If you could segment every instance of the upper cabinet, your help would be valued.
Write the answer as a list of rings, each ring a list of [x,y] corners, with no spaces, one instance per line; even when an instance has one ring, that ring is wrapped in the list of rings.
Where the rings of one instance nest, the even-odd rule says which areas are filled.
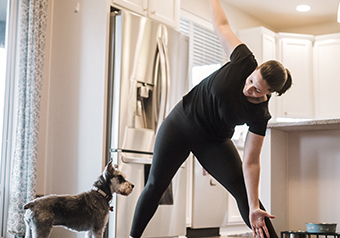
[[[147,16],[148,6],[148,0],[112,0],[112,2],[117,4],[125,8],[138,13],[142,15]]]
[[[117,4],[125,8],[130,9],[130,10],[138,13],[145,16],[147,15],[148,7],[148,0],[112,0],[112,2]]]
[[[179,26],[179,22],[180,16],[179,18],[180,6],[180,0],[169,0],[165,1],[155,0],[149,0],[149,12],[148,10],[149,17],[157,21],[162,22],[172,27],[176,28]]]
[[[335,33],[337,34],[332,34],[320,36],[315,37],[314,52],[314,75],[315,85],[314,89],[315,99],[315,119],[321,119],[340,118],[340,112],[339,107],[340,95],[338,91],[340,87],[340,69],[339,65],[340,59],[340,33]]]
[[[263,27],[257,27],[255,28],[247,29],[239,31],[238,35],[241,41],[245,43],[254,54],[259,64],[260,64],[268,60],[275,59],[276,59],[276,38],[275,40],[276,33],[273,32]]]
[[[152,19],[165,24],[169,26],[174,28],[178,28],[179,26],[180,0],[168,0],[164,1],[156,0],[112,0],[113,3],[121,6],[125,8]]]
[[[278,97],[276,107],[277,117],[290,118],[313,119],[313,70],[312,66],[313,58],[312,49],[314,36],[310,35],[293,34],[285,33],[278,33],[277,38],[278,42],[277,47],[277,59],[287,68],[288,68],[292,75],[293,84],[290,90],[285,93],[282,97]]]

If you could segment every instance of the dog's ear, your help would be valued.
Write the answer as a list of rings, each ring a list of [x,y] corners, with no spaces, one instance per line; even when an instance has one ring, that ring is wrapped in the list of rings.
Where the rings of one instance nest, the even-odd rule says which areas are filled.
[[[114,170],[113,166],[112,165],[112,161],[113,163],[112,159],[111,159],[108,164],[107,164],[103,173],[104,178],[107,179],[110,177],[110,174],[113,174]]]
[[[113,161],[111,158],[107,166],[109,166],[111,164],[112,169],[114,170],[118,168],[118,165],[116,164],[113,165]]]

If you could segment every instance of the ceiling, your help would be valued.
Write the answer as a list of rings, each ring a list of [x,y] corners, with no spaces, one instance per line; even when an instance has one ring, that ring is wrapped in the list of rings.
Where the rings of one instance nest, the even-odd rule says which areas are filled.
[[[276,30],[280,30],[303,27],[310,25],[321,24],[337,21],[337,13],[340,0],[222,0],[234,7],[254,17]],[[304,13],[300,13],[296,11],[296,6],[301,4],[307,4],[311,6],[311,11]]]

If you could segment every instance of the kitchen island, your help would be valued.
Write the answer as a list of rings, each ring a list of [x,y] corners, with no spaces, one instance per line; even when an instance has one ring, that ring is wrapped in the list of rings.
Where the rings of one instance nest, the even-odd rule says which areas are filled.
[[[340,222],[340,203],[338,202],[340,195],[339,185],[340,181],[340,119],[331,119],[327,120],[313,120],[297,122],[281,122],[269,123],[266,137],[261,155],[261,174],[260,197],[268,211],[277,217],[273,221],[278,232],[286,230],[305,230],[305,223],[312,222],[331,222],[336,223]]]

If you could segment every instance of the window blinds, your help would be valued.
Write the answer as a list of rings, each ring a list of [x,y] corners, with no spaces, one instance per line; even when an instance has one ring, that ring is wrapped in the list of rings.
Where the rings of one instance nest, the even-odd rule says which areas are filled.
[[[191,21],[182,18],[180,22],[180,31],[189,37],[189,83],[190,87],[194,86],[211,73],[211,70],[216,70],[216,67],[224,64],[228,60],[223,50],[217,37],[213,31]],[[207,68],[206,66],[213,66]]]
[[[222,64],[222,65],[226,62],[227,58],[225,54],[217,37],[214,32],[191,21],[185,19],[181,19],[180,26],[180,31],[184,34],[188,35],[190,40],[189,47],[189,62],[191,67],[204,65],[217,64]]]

